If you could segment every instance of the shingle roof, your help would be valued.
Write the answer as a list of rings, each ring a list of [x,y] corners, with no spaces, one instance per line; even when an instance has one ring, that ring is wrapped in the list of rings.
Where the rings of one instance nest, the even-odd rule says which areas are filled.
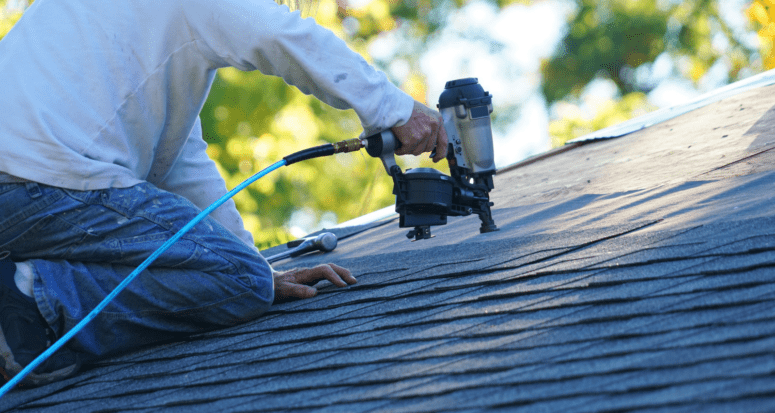
[[[538,161],[497,173],[492,197],[498,233],[478,234],[478,217],[452,218],[447,226],[434,228],[435,239],[409,242],[395,220],[342,239],[335,251],[282,262],[278,270],[332,261],[352,269],[360,283],[345,289],[324,286],[316,298],[276,305],[264,317],[237,327],[192,337],[187,341],[151,347],[100,362],[72,379],[35,389],[16,390],[0,401],[0,408],[21,411],[352,411],[371,412],[466,411],[486,408],[519,411],[775,411],[775,105],[772,86],[750,90],[624,137],[587,143]]]

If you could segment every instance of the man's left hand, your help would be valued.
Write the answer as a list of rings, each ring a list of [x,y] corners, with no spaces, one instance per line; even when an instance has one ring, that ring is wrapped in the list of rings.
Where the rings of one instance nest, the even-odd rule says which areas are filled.
[[[304,268],[294,269],[283,272],[278,272],[274,274],[275,294],[275,301],[283,301],[291,299],[301,299],[314,297],[317,293],[317,289],[311,286],[324,279],[339,287],[344,287],[358,282],[351,274],[349,270],[334,264],[323,264],[312,268]]]

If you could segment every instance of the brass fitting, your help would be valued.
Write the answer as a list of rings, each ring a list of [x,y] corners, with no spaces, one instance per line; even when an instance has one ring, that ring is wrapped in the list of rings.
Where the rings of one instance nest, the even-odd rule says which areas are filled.
[[[364,147],[363,141],[357,138],[346,140],[337,142],[332,144],[334,148],[334,153],[344,153],[357,151]]]

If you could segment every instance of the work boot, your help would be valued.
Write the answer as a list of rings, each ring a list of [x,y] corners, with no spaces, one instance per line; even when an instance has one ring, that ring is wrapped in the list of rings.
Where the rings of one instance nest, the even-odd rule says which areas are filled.
[[[13,278],[17,266],[6,257],[0,261],[0,373],[8,381],[55,342],[56,336],[40,313],[34,300],[21,292],[16,285]],[[77,353],[63,347],[42,363],[23,379],[19,384],[29,386],[39,386],[69,377],[76,373],[80,367],[80,361]]]

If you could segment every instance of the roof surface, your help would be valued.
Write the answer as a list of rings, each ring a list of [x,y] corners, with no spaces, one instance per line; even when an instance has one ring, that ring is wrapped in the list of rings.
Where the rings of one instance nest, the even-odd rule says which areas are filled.
[[[360,283],[345,289],[324,286],[316,298],[276,305],[264,317],[235,328],[195,336],[186,341],[147,348],[92,365],[74,378],[37,389],[17,389],[0,401],[0,408],[21,412],[142,411],[342,411],[369,412],[472,411],[487,408],[511,411],[775,411],[775,100],[775,86],[747,91],[618,139],[591,142],[497,175],[492,196],[498,233],[478,234],[478,217],[451,218],[446,226],[434,228],[435,238],[411,243],[395,220],[341,240],[335,251],[281,262],[279,270],[331,261],[352,269]]]

